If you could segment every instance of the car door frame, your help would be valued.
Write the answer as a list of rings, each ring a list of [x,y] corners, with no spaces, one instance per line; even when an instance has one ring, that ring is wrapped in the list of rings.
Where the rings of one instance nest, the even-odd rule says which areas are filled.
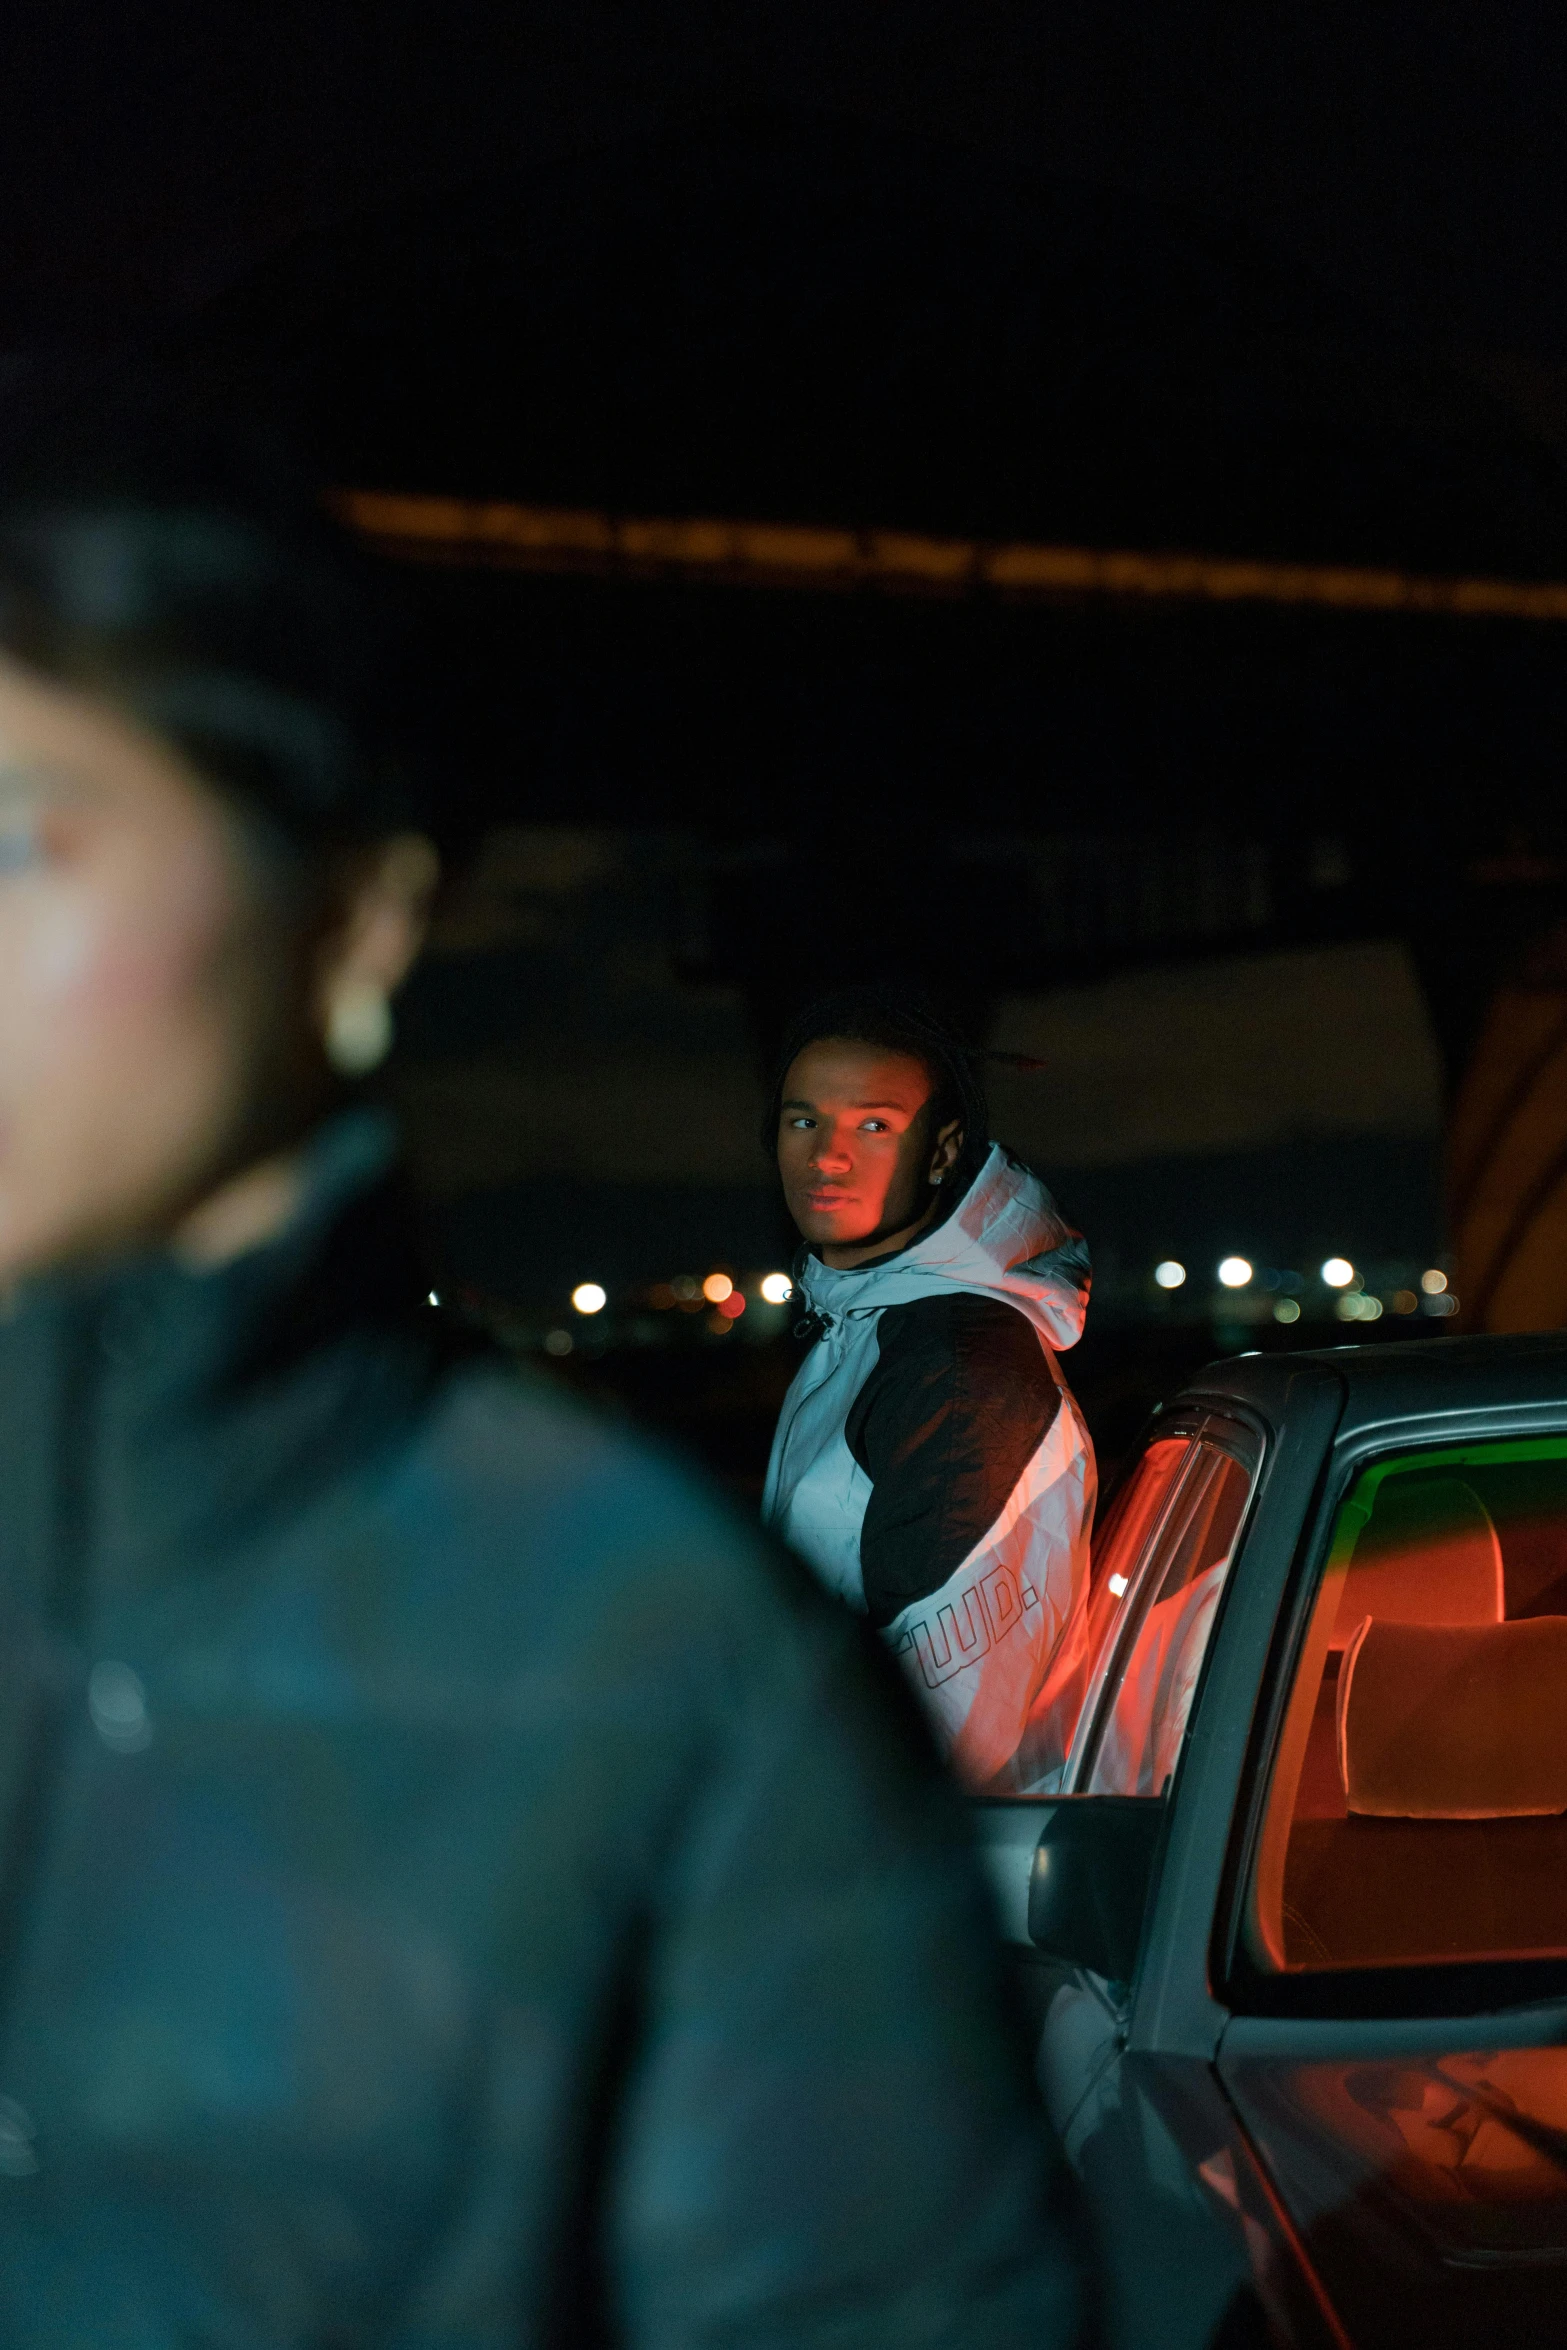
[[[1231,2013],[1213,1976],[1214,1925],[1221,1912],[1233,1832],[1250,1783],[1248,1765],[1279,1623],[1300,1557],[1303,1527],[1317,1524],[1317,1508],[1346,1399],[1345,1382],[1331,1365],[1303,1358],[1288,1374],[1280,1398],[1263,1407],[1240,1381],[1230,1388],[1219,1367],[1204,1386],[1184,1391],[1171,1410],[1200,1406],[1256,1424],[1264,1435],[1264,1458],[1196,1695],[1179,1766],[1167,1797],[1168,1819],[1125,2019],[1125,2046],[1136,2051],[1212,2059]]]
[[[1315,1365],[1302,1365],[1285,1383],[1286,1412],[1269,1412],[1242,1388],[1226,1389],[1220,1371],[1209,1388],[1184,1390],[1157,1415],[1135,1457],[1165,1433],[1189,1433],[1195,1454],[1204,1425],[1215,1418],[1246,1425],[1260,1441],[1260,1459],[1171,1787],[1159,1798],[1165,1819],[1133,1978],[1127,1986],[1113,1985],[1086,1968],[1042,1960],[1052,1990],[1043,2007],[1039,2075],[1056,2126],[1064,2135],[1096,2083],[1127,2049],[1212,2056],[1228,2014],[1209,1995],[1206,1956],[1258,1680],[1304,1516],[1342,1408],[1343,1381]],[[1079,1769],[1091,1744],[1105,1676],[1119,1640],[1113,1635],[1084,1703],[1085,1739]],[[1142,1580],[1191,1472],[1184,1466],[1148,1538],[1138,1574]],[[1239,1739],[1234,1736],[1235,1691],[1246,1694]],[[1048,1805],[1055,1797],[1019,1799],[1017,1808]]]
[[[1148,1429],[1131,1463],[1133,1469],[1157,1442],[1173,1439],[1186,1441],[1188,1452],[1144,1536],[1143,1545],[1115,1618],[1092,1665],[1062,1771],[1061,1795],[1087,1793],[1082,1783],[1103,1734],[1106,1696],[1113,1669],[1123,1659],[1129,1622],[1141,1622],[1146,1586],[1164,1562],[1157,1557],[1167,1530],[1180,1512],[1199,1462],[1205,1431],[1216,1410],[1210,1399],[1195,1400],[1183,1395],[1163,1409]],[[1266,1464],[1268,1436],[1257,1428],[1262,1447],[1258,1474]],[[1256,1429],[1256,1415],[1247,1418]],[[1248,1494],[1248,1517],[1253,1496]]]

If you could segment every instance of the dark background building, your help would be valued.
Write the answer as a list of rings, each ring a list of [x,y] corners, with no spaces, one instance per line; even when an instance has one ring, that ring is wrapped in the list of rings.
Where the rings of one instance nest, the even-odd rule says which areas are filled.
[[[67,11],[13,23],[0,320],[8,335],[128,334],[197,351],[232,398],[281,397],[302,420],[406,601],[457,874],[432,959],[406,1005],[394,1082],[444,1241],[450,1286],[572,1375],[611,1386],[747,1479],[788,1367],[787,1315],[755,1287],[789,1250],[755,1136],[763,1068],[790,1005],[825,982],[874,974],[914,976],[1038,1070],[997,1076],[996,1131],[1040,1165],[1095,1244],[1099,1288],[1080,1377],[1112,1453],[1161,1382],[1215,1349],[1425,1328],[1452,1300],[1419,1277],[1448,1271],[1471,1319],[1513,1325],[1567,1315],[1567,1031],[1557,939],[1567,855],[1558,779],[1567,707],[1567,310],[1561,25],[1545,11],[1068,9],[673,11],[637,24],[606,8],[354,12],[327,4],[243,23],[195,10],[125,15],[74,44]],[[717,1270],[739,1283],[743,1316],[673,1292]],[[595,1317],[569,1305],[585,1279],[609,1294]]]

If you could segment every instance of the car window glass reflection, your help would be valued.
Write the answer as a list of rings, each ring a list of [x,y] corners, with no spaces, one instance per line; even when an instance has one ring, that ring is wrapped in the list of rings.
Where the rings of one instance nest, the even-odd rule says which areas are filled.
[[[1071,1757],[1085,1704],[1101,1689],[1117,1639],[1126,1620],[1128,1595],[1138,1586],[1146,1562],[1196,1448],[1194,1431],[1162,1434],[1147,1444],[1110,1496],[1092,1537],[1090,1598],[1083,1636],[1075,1655],[1064,1663],[1071,1682],[1059,1678],[1047,1692],[1060,1738],[1057,1761]]]
[[[1255,1453],[1212,1441],[1206,1435],[1150,1445],[1128,1495],[1128,1511],[1109,1523],[1094,1566],[1097,1651],[1073,1783],[1090,1795],[1162,1795],[1174,1768],[1255,1472]]]
[[[1293,1970],[1567,1955],[1567,1438],[1547,1437],[1403,1454],[1365,1469],[1340,1511],[1284,1718],[1259,1852],[1250,1922],[1254,1954],[1272,1970]]]

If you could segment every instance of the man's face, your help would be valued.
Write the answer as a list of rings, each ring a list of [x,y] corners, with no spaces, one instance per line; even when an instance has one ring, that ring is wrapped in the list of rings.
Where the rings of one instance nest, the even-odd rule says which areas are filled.
[[[849,1266],[924,1218],[939,1196],[929,1182],[936,1155],[925,1112],[933,1091],[931,1076],[918,1059],[866,1043],[832,1037],[812,1043],[796,1057],[785,1077],[777,1143],[778,1161],[789,1211],[803,1237],[832,1265]]]

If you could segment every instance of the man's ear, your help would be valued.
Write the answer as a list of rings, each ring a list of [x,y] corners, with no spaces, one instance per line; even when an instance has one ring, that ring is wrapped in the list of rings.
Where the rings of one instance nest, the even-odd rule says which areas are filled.
[[[954,1119],[942,1127],[936,1139],[929,1167],[929,1180],[933,1186],[942,1183],[950,1173],[961,1153],[964,1138],[961,1121]]]
[[[351,866],[342,896],[340,917],[322,946],[317,982],[317,1010],[329,1057],[345,1074],[360,1074],[382,1056],[391,1040],[390,1000],[418,956],[428,928],[430,905],[439,876],[439,859],[433,844],[421,834],[399,834],[375,845]]]

